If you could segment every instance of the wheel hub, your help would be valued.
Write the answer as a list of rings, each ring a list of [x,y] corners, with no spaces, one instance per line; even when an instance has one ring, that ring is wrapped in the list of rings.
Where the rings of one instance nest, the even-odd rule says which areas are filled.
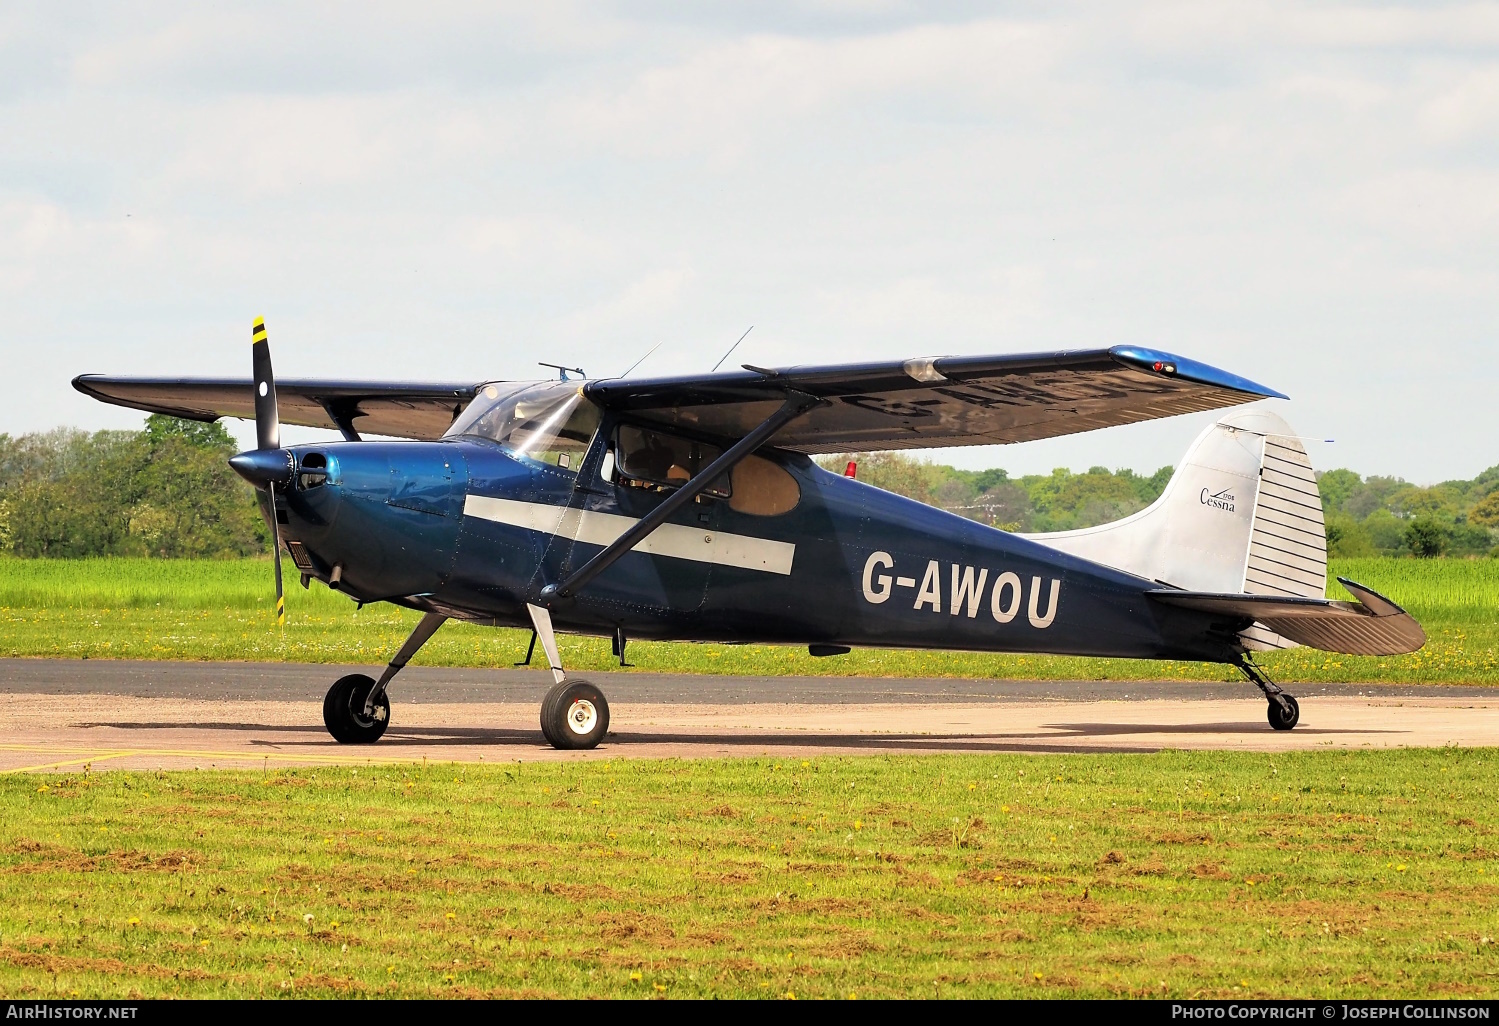
[[[351,719],[360,726],[366,728],[385,721],[388,714],[388,709],[383,703],[377,702],[371,711],[366,713],[366,700],[356,692],[351,695],[350,710]]]
[[[592,731],[598,720],[598,712],[593,703],[585,699],[578,699],[573,702],[568,709],[565,717],[565,721],[570,731],[580,736],[586,735]]]

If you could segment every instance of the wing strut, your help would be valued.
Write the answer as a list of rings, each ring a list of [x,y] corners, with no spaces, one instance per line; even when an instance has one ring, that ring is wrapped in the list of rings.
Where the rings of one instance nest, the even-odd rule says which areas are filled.
[[[786,400],[778,410],[667,498],[654,510],[635,524],[559,584],[550,584],[541,589],[537,601],[541,607],[550,608],[573,595],[666,522],[675,512],[699,495],[712,483],[769,440],[782,427],[816,407],[826,405],[828,400],[797,392],[788,392]]]
[[[320,404],[338,429],[346,441],[363,441],[353,425],[353,418],[359,415],[358,400],[338,399],[321,399]]]

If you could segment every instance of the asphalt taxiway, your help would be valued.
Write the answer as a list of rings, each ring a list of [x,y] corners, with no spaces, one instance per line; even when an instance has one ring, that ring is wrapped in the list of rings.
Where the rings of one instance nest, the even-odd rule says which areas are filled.
[[[555,752],[541,738],[536,711],[551,679],[543,670],[407,667],[392,686],[392,727],[376,746],[340,746],[328,737],[321,723],[321,698],[328,685],[344,672],[379,672],[379,667],[273,663],[4,659],[0,661],[0,770],[66,771],[71,768],[190,768],[438,761],[503,762],[544,759],[832,754],[1149,751],[1167,748],[1278,751],[1332,747],[1499,746],[1499,688],[1459,686],[1291,685],[1302,706],[1301,724],[1291,733],[1270,730],[1260,694],[1244,683],[1004,681],[928,678],[702,676],[621,671],[587,674],[611,700],[611,734],[590,753]]]

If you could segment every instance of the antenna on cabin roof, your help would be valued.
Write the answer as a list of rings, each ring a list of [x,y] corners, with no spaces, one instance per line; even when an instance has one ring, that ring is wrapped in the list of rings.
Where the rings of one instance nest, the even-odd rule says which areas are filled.
[[[570,380],[567,375],[569,371],[578,374],[580,377],[587,378],[586,372],[580,368],[570,368],[548,362],[538,361],[538,365],[558,370],[560,381],[565,382]]]
[[[710,373],[714,373],[735,349],[753,329],[754,325],[751,325],[728,350],[713,367]]]
[[[618,376],[622,378],[626,377],[658,349],[664,342],[659,342],[653,346],[641,357],[621,374]]]

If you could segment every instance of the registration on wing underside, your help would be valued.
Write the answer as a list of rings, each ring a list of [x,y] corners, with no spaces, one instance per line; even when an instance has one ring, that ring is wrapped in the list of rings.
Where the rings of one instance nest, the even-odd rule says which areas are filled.
[[[635,545],[631,551],[785,575],[790,575],[796,547],[791,543],[666,523]],[[574,541],[603,547],[612,543],[638,522],[637,518],[539,503],[505,499],[469,494],[465,500],[464,515],[524,529],[570,538]]]

